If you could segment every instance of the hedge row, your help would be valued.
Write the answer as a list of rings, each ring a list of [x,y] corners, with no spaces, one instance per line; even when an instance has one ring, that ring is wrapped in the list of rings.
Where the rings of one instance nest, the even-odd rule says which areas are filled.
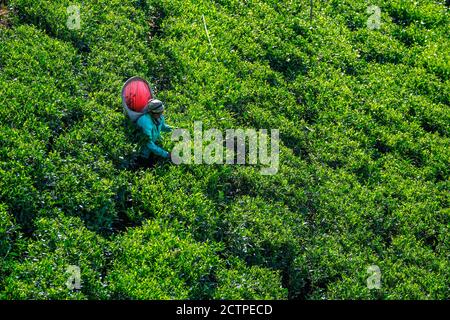
[[[68,1],[41,1],[15,0],[10,2],[16,15],[11,30],[0,29],[0,92],[7,106],[0,111],[1,129],[0,202],[5,203],[6,225],[21,226],[12,236],[1,236],[3,248],[18,242],[12,250],[0,284],[4,298],[118,298],[122,299],[221,298],[295,298],[372,298],[395,299],[448,297],[449,259],[448,163],[449,153],[449,105],[448,12],[444,5],[428,0],[412,5],[403,1],[380,1],[382,22],[380,30],[367,30],[366,1],[331,1],[315,6],[313,22],[309,20],[309,3],[266,1],[98,1],[81,4],[81,30],[69,30],[66,26]],[[142,142],[121,111],[120,92],[122,83],[133,74],[148,78],[167,107],[168,123],[193,130],[193,121],[202,120],[204,128],[279,128],[281,132],[280,167],[275,176],[261,176],[257,166],[174,166],[160,161],[151,168],[139,166],[138,155]],[[66,289],[67,265],[80,265],[84,287],[78,292]],[[382,273],[382,290],[369,290],[366,285],[367,266],[378,264]],[[205,33],[202,14],[207,24],[213,49]],[[174,144],[166,139],[163,144],[169,148]]]

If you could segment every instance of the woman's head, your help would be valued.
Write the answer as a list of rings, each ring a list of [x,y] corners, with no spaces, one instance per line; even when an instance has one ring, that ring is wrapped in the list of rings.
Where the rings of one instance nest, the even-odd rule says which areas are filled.
[[[156,119],[159,119],[164,112],[164,107],[163,103],[159,100],[155,99],[153,99],[149,102],[148,106],[148,110],[152,116]]]

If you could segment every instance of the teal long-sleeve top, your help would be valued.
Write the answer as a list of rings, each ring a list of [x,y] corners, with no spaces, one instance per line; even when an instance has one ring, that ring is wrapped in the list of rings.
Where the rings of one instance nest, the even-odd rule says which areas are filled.
[[[165,158],[169,158],[169,153],[160,147],[156,145],[156,141],[161,138],[161,132],[168,132],[173,131],[171,127],[165,124],[164,116],[162,114],[158,124],[153,118],[150,114],[145,114],[139,118],[136,123],[142,128],[144,133],[149,137],[149,141],[147,145],[148,149],[153,153],[157,155]]]

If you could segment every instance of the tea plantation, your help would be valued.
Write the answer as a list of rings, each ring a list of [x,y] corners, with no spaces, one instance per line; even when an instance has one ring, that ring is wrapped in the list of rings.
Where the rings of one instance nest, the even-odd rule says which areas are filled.
[[[0,22],[0,299],[450,299],[450,211],[449,207],[450,123],[450,18],[448,1],[420,0],[316,0],[310,17],[310,1],[238,0],[63,0],[9,0]],[[193,121],[203,121],[203,128],[280,129],[280,166],[276,175],[261,175],[259,165],[175,165],[162,159],[151,166],[138,157],[144,140],[123,113],[120,94],[123,82],[134,75],[147,78],[166,107],[166,122],[175,127],[193,130]],[[69,265],[80,267],[81,287],[77,289],[67,285]],[[369,5],[377,5],[381,11],[379,28],[368,28]],[[381,272],[380,287],[368,286],[369,266],[377,266]],[[69,28],[71,4],[80,6],[80,28]],[[169,150],[175,145],[167,134],[162,145]]]

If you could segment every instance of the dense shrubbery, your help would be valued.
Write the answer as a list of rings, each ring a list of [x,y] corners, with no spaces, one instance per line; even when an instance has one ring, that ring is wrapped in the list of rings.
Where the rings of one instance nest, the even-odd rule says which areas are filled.
[[[140,299],[203,298],[263,299],[268,298],[397,298],[449,298],[450,256],[448,187],[450,71],[447,6],[430,0],[414,4],[400,0],[376,2],[382,9],[382,29],[367,30],[367,1],[336,0],[317,3],[312,23],[309,19],[309,2],[249,1],[174,1],[102,0],[81,4],[81,30],[69,30],[66,26],[68,1],[11,0],[11,28],[0,27],[0,223],[0,298]],[[159,98],[166,102],[168,123],[192,130],[194,121],[201,120],[206,128],[280,128],[281,139],[280,170],[275,176],[262,176],[255,166],[175,166],[160,162],[150,169],[139,165],[140,138],[121,111],[120,86],[131,75],[140,75],[152,81]],[[377,264],[382,272],[382,290],[369,290],[366,286],[367,266]],[[69,290],[66,286],[68,265],[79,265],[82,278],[82,290]],[[201,17],[205,15],[214,49],[210,48]]]
[[[261,268],[249,268],[237,260],[231,259],[224,261],[218,257],[217,251],[221,249],[212,244],[195,242],[190,235],[186,235],[183,225],[171,226],[167,223],[158,219],[141,227],[128,232],[115,243],[114,262],[109,277],[114,298],[151,299],[182,299],[217,298],[221,299],[230,298],[242,299],[285,298],[285,289],[281,288],[277,274]]]
[[[55,213],[55,218],[42,218],[35,221],[35,228],[33,239],[29,240],[22,253],[22,259],[16,261],[10,265],[10,275],[2,282],[2,297],[9,299],[66,299],[101,298],[106,297],[105,286],[103,280],[107,258],[109,253],[104,239],[86,229],[78,218],[68,218]],[[70,265],[79,266],[81,271],[82,287],[81,291],[70,290],[65,284],[71,274],[66,271]]]

